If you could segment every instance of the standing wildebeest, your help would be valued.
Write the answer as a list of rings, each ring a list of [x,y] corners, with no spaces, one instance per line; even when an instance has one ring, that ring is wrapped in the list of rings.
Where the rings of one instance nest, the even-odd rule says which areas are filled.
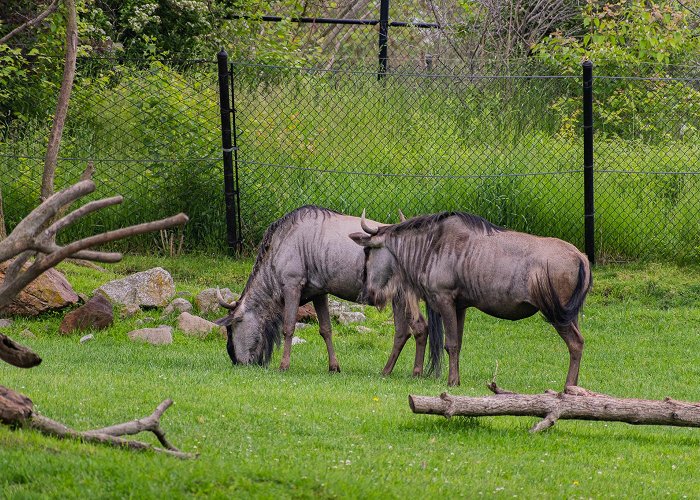
[[[232,362],[244,364],[252,363],[267,364],[271,358],[273,347],[280,342],[280,327],[284,334],[284,346],[280,369],[285,370],[289,367],[291,347],[298,305],[313,301],[319,322],[320,333],[327,345],[330,372],[340,370],[333,348],[327,294],[356,302],[363,302],[382,307],[391,299],[394,310],[395,333],[393,350],[382,373],[389,374],[410,334],[409,325],[415,332],[417,346],[413,375],[422,375],[429,326],[419,312],[418,300],[414,295],[397,287],[398,280],[391,278],[390,270],[386,270],[388,285],[381,294],[364,293],[365,260],[366,252],[348,239],[348,234],[361,229],[359,218],[345,215],[315,206],[304,206],[289,213],[271,224],[265,232],[253,269],[239,301],[228,305],[220,298],[221,305],[231,310],[228,316],[216,322],[227,327],[227,350]],[[442,332],[437,327],[430,330],[438,333],[437,338],[431,338],[431,371],[441,354]],[[394,259],[375,259],[374,266],[390,266]],[[438,317],[429,310],[429,317]]]
[[[565,386],[576,386],[584,340],[578,328],[578,314],[591,285],[591,274],[587,258],[571,244],[555,238],[546,238],[503,229],[478,216],[457,212],[447,212],[417,217],[399,224],[373,228],[366,223],[363,211],[361,223],[364,232],[350,234],[353,240],[370,251],[367,264],[369,271],[375,258],[386,259],[382,254],[389,253],[394,258],[406,288],[412,290],[442,317],[445,330],[445,348],[449,357],[449,385],[459,385],[459,360],[466,307],[475,307],[492,316],[513,320],[529,317],[539,310],[554,327],[567,345],[571,358]],[[378,279],[370,270],[367,282],[368,288],[381,287],[384,277]]]

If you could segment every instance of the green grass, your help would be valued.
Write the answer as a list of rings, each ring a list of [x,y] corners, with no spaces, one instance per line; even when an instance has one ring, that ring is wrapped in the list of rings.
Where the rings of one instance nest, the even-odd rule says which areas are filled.
[[[231,366],[220,338],[192,340],[177,332],[172,346],[133,344],[124,337],[138,319],[153,318],[148,324],[174,324],[174,317],[161,319],[159,311],[145,311],[135,318],[121,320],[87,344],[79,345],[78,336],[62,337],[56,333],[61,314],[15,322],[10,333],[42,354],[45,362],[30,371],[0,365],[1,383],[31,396],[40,412],[82,430],[148,415],[161,400],[171,396],[176,402],[162,420],[170,439],[184,450],[202,454],[196,461],[185,462],[151,453],[135,453],[94,445],[58,441],[29,431],[0,428],[0,496],[13,498],[54,497],[117,497],[160,498],[165,496],[370,498],[510,496],[529,497],[676,497],[700,495],[696,474],[699,464],[700,430],[665,427],[638,427],[615,423],[563,421],[540,435],[527,433],[535,418],[500,417],[471,419],[413,415],[408,408],[407,394],[437,395],[446,389],[446,377],[412,379],[412,340],[390,378],[379,375],[391,347],[390,315],[367,308],[369,333],[360,333],[352,326],[334,325],[334,340],[343,373],[328,375],[325,348],[314,327],[299,332],[308,342],[293,348],[291,370],[278,372],[279,351],[269,368]],[[700,268],[657,264],[597,267],[581,325],[586,341],[580,382],[585,388],[621,397],[700,399],[697,382],[700,375]],[[565,347],[552,328],[537,317],[510,323],[469,310],[462,356],[462,386],[449,391],[454,394],[482,396],[498,362],[498,383],[511,390],[536,393],[563,386],[568,361]],[[130,258],[102,273],[65,263],[62,268],[77,290],[87,293],[109,278],[160,264],[174,274],[178,291],[193,293],[213,284],[241,290],[252,262],[189,256],[178,259]],[[25,340],[18,334],[28,327],[38,338]]]

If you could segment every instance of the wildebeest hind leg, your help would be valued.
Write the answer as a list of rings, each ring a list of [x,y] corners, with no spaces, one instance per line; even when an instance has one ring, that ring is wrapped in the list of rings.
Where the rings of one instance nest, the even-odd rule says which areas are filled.
[[[328,304],[328,299],[326,294],[313,299],[313,303],[319,323],[320,334],[325,341],[328,353],[329,363],[329,372],[340,372],[339,364],[336,358],[332,341],[332,333],[330,315]]]
[[[581,358],[584,344],[584,340],[579,330],[577,320],[569,325],[563,326],[555,326],[556,330],[565,342],[569,351],[570,357],[570,363],[566,381],[565,387],[574,386],[578,386],[578,378]]]
[[[388,375],[392,372],[398,358],[410,335],[406,316],[405,303],[395,297],[392,303],[392,309],[394,321],[394,339],[392,351],[386,365],[382,371],[382,375]]]
[[[284,303],[283,329],[284,337],[284,343],[282,359],[280,366],[280,370],[288,370],[290,363],[290,358],[293,335],[296,323],[296,319],[301,293],[301,287],[285,287],[283,291]]]
[[[438,309],[443,321],[445,333],[445,349],[448,353],[449,365],[448,386],[456,386],[460,385],[459,367],[459,358],[461,343],[462,332],[459,331],[459,324],[457,311],[452,300],[444,300]]]

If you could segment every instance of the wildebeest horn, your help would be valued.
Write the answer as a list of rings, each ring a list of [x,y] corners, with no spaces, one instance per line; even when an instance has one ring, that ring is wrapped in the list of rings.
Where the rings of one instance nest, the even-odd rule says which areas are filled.
[[[368,234],[372,235],[376,235],[378,232],[378,228],[370,228],[367,224],[365,218],[366,213],[366,209],[363,209],[363,211],[361,217],[361,228]]]
[[[217,286],[217,298],[219,305],[227,309],[232,310],[236,308],[237,302],[235,301],[231,304],[227,303],[222,296],[219,288]]]
[[[398,213],[400,221],[401,222],[405,222],[406,220],[406,218],[401,209],[398,209]]]

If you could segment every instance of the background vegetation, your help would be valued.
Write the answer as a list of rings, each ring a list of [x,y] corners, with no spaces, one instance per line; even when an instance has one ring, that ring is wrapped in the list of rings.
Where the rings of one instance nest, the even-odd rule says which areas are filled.
[[[125,194],[124,206],[95,216],[73,230],[66,238],[183,211],[192,216],[184,234],[187,251],[222,252],[225,239],[214,53],[223,45],[238,63],[236,75],[245,246],[253,250],[268,222],[306,202],[357,214],[366,206],[374,218],[393,222],[398,207],[410,214],[450,209],[471,210],[514,229],[558,236],[582,246],[581,130],[580,79],[501,79],[502,75],[578,76],[583,57],[595,61],[596,188],[599,252],[602,259],[659,258],[695,262],[700,256],[698,180],[700,112],[697,66],[700,55],[698,2],[565,2],[548,17],[537,17],[542,2],[515,2],[511,13],[486,0],[470,2],[393,2],[391,18],[436,20],[447,26],[444,30],[392,29],[389,62],[394,74],[380,83],[375,81],[376,29],[260,22],[261,14],[376,17],[377,5],[366,1],[320,2],[257,2],[160,0],[149,2],[79,1],[81,55],[57,177],[57,189],[76,180],[88,159],[95,160],[99,194]],[[0,163],[7,224],[11,229],[36,203],[50,115],[61,72],[64,23],[61,7],[41,25],[0,46]],[[1,7],[0,35],[42,9],[43,3],[9,1]],[[125,250],[152,251],[152,237],[129,242]],[[232,14],[249,15],[248,19],[232,20]]]

